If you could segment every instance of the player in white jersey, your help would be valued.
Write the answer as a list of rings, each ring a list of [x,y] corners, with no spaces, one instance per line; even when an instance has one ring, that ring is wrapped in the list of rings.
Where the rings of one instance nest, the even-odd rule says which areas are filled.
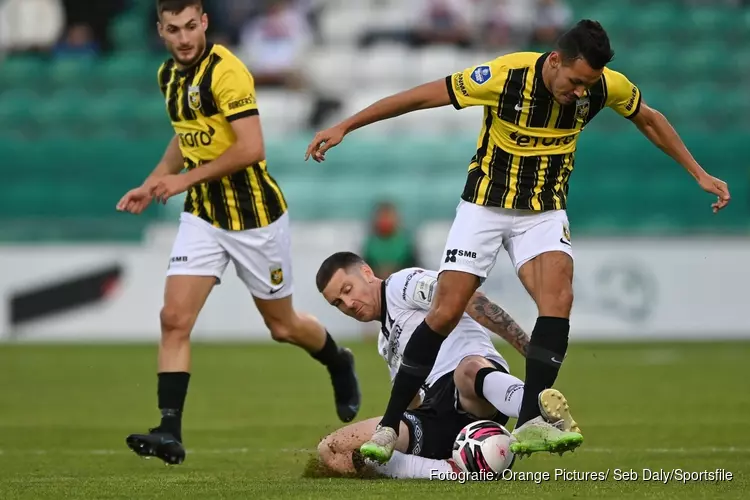
[[[503,425],[511,418],[517,418],[523,396],[523,382],[510,374],[508,364],[491,342],[491,334],[495,333],[510,343],[525,357],[529,337],[508,314],[478,291],[453,332],[442,345],[435,364],[422,389],[401,419],[401,428],[393,457],[385,464],[362,460],[358,448],[369,439],[380,421],[379,417],[352,424],[336,431],[322,440],[318,447],[319,458],[333,472],[347,475],[359,470],[366,463],[369,469],[390,477],[403,478],[429,478],[433,470],[449,472],[457,469],[450,459],[455,438],[463,427],[475,420],[493,420]],[[328,302],[345,314],[362,322],[378,321],[382,324],[377,349],[388,365],[392,383],[401,365],[404,349],[416,327],[422,322],[430,307],[437,284],[437,272],[418,268],[404,269],[393,274],[384,281],[377,278],[362,258],[352,252],[338,252],[325,260],[317,273],[316,285]],[[576,425],[571,416],[564,396],[556,389],[546,389],[540,398],[540,408],[544,418],[561,429],[569,429]]]

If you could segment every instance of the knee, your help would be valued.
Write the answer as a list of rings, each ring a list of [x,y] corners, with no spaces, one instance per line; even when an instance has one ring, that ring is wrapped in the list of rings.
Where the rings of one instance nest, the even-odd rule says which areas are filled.
[[[160,322],[163,336],[176,337],[189,336],[189,335],[193,320],[189,314],[177,307],[165,305],[160,312]]]
[[[542,301],[538,306],[545,311],[544,315],[558,316],[567,317],[571,311],[574,299],[573,289],[571,284],[567,284],[558,287],[543,294]]]
[[[459,393],[466,397],[475,397],[475,382],[477,374],[482,368],[490,367],[491,366],[486,360],[474,357],[470,357],[463,360],[454,372],[454,381],[459,391]]]
[[[265,323],[269,330],[274,341],[281,343],[294,343],[297,329],[295,325],[295,321],[293,319],[285,320],[270,320],[266,319]]]

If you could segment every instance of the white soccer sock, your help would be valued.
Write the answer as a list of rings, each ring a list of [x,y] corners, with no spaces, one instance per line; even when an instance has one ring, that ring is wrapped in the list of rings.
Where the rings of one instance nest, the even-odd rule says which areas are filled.
[[[497,409],[506,416],[513,418],[518,418],[524,391],[524,385],[521,380],[509,374],[499,371],[493,371],[484,378],[482,390],[484,397]]]
[[[366,459],[366,463],[379,473],[392,478],[401,479],[433,479],[437,478],[438,474],[451,472],[454,468],[445,460],[430,459],[394,451],[390,460],[386,464],[382,464]]]

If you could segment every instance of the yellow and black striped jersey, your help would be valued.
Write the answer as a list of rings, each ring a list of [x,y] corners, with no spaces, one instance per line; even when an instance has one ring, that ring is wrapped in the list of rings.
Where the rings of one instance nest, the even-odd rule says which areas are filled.
[[[566,208],[568,181],[574,166],[574,156],[579,133],[604,107],[610,107],[623,117],[632,118],[638,113],[641,102],[641,91],[622,74],[606,68],[601,79],[574,103],[564,106],[556,102],[542,80],[542,67],[549,53],[520,52],[502,56],[490,62],[458,72],[445,78],[452,103],[457,109],[473,106],[484,106],[484,121],[477,143],[477,152],[470,162],[467,182],[462,197],[466,201],[488,206],[539,211]]]
[[[201,59],[189,68],[179,69],[171,58],[158,69],[158,80],[166,102],[166,108],[179,142],[186,169],[198,168],[222,155],[236,140],[231,121],[258,114],[253,77],[244,64],[226,48],[220,45],[210,44]],[[222,179],[193,186],[187,192],[184,210],[207,221],[216,227],[228,230],[241,230],[264,227],[281,217],[287,209],[286,201],[277,183],[267,171],[266,162],[263,161]]]

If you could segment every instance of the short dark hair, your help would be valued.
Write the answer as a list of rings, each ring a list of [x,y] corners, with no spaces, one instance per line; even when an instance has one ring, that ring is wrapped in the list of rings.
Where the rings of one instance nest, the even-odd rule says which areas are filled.
[[[202,0],[157,0],[156,5],[157,13],[160,15],[165,12],[170,12],[176,14],[178,14],[188,7],[195,7],[201,10],[203,9]]]
[[[334,274],[341,269],[347,270],[352,267],[365,264],[365,261],[358,255],[352,252],[346,251],[334,253],[323,261],[316,275],[316,285],[319,292],[323,291],[329,283]]]
[[[592,20],[585,19],[580,21],[572,28],[561,36],[557,43],[557,49],[565,63],[582,57],[595,71],[604,68],[614,57],[614,52],[611,47],[609,37],[600,23]]]

